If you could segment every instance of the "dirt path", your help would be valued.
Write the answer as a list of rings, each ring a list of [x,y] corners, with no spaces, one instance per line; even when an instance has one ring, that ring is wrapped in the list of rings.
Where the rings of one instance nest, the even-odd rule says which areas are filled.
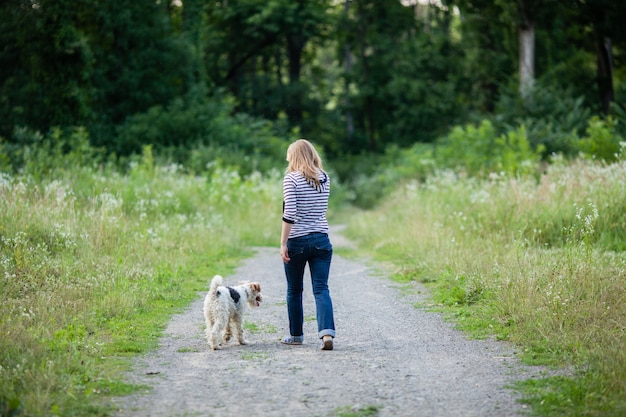
[[[407,291],[380,274],[371,264],[335,256],[331,269],[330,287],[335,309],[337,335],[334,351],[320,351],[316,333],[315,311],[310,285],[305,286],[305,345],[287,346],[279,343],[279,339],[288,332],[285,299],[284,273],[277,248],[258,248],[256,256],[248,260],[231,276],[225,276],[226,283],[231,284],[243,279],[257,280],[262,283],[265,302],[260,308],[247,311],[246,322],[256,325],[258,330],[247,333],[252,345],[240,346],[235,343],[220,351],[211,351],[204,338],[201,296],[185,313],[173,317],[157,351],[138,359],[131,381],[153,387],[149,391],[117,399],[120,416],[269,416],[284,417],[337,416],[340,411],[374,409],[382,416],[467,417],[500,417],[517,416],[525,410],[516,401],[515,393],[505,387],[528,372],[517,363],[510,346],[492,341],[469,340],[438,316],[412,306],[423,297],[416,291]],[[331,233],[331,240],[336,247],[346,243],[337,233]]]

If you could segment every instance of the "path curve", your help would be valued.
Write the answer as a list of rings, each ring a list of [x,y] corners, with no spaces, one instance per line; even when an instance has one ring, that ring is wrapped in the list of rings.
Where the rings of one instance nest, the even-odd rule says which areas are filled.
[[[212,351],[205,342],[202,309],[202,295],[182,314],[174,316],[167,328],[157,350],[139,358],[129,379],[134,383],[148,385],[152,389],[116,399],[119,417],[242,416],[285,417],[338,416],[338,411],[376,409],[379,416],[444,417],[518,417],[525,409],[516,400],[515,392],[505,388],[515,380],[533,373],[519,364],[510,345],[489,340],[470,340],[437,315],[415,307],[415,302],[424,301],[425,290],[415,283],[415,291],[408,291],[385,276],[371,263],[334,255],[329,284],[334,305],[337,334],[334,351],[321,351],[316,336],[315,308],[308,276],[304,294],[305,324],[305,343],[301,346],[285,346],[277,341],[288,332],[283,268],[277,248],[256,248],[256,255],[245,261],[233,275],[224,277],[228,285],[244,279],[261,281],[265,301],[260,308],[248,310],[245,320],[258,328],[254,333],[246,333],[251,345],[231,344],[222,350]],[[331,240],[336,248],[350,243],[331,230]]]

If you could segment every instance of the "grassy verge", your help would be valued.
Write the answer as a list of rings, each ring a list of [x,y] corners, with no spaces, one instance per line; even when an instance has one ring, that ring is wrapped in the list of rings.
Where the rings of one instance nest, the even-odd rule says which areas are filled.
[[[540,178],[494,175],[484,180],[460,177],[444,171],[422,183],[411,183],[402,187],[376,210],[351,216],[346,234],[379,259],[393,263],[399,276],[424,282],[432,289],[434,304],[453,318],[458,325],[478,337],[490,335],[519,344],[526,362],[574,368],[574,375],[524,383],[519,386],[536,413],[546,416],[623,416],[626,412],[626,302],[626,163],[622,161],[609,165],[583,161],[564,163],[556,161]]]
[[[13,176],[0,174],[0,352],[0,415],[24,416],[99,416],[112,414],[109,397],[127,393],[137,388],[124,383],[122,371],[128,369],[130,356],[155,347],[157,339],[171,314],[180,310],[207,288],[208,279],[216,273],[226,274],[246,255],[248,246],[275,244],[280,223],[281,180],[278,175],[242,177],[231,171],[215,168],[206,176],[187,175],[176,166],[156,166],[148,151],[126,174],[107,168],[72,167],[63,164],[41,179],[25,174]]]

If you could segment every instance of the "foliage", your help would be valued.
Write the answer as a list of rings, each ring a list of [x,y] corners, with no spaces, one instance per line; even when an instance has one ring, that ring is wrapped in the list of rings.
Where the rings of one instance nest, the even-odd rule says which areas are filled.
[[[455,127],[445,136],[432,145],[418,143],[411,147],[405,149],[390,145],[384,155],[359,155],[356,161],[345,158],[334,163],[352,192],[347,198],[360,208],[373,208],[400,184],[409,180],[424,181],[438,169],[450,169],[462,176],[492,177],[497,178],[502,175],[509,177],[530,175],[537,176],[549,160],[559,167],[563,154],[573,158],[578,155],[585,155],[593,159],[610,162],[623,157],[623,140],[620,134],[616,120],[610,117],[604,120],[593,117],[587,121],[587,128],[580,136],[573,131],[567,135],[567,153],[546,155],[544,144],[540,143],[535,147],[531,145],[525,125],[511,126],[504,124],[499,127],[487,118],[477,125],[471,124]],[[536,124],[531,127],[536,135],[542,122],[536,119]],[[350,173],[351,169],[355,170],[358,174]]]
[[[525,125],[529,142],[535,150],[542,146],[544,150],[543,155],[544,159],[553,154],[557,153],[569,156],[577,156],[579,150],[577,140],[585,131],[586,124],[592,113],[589,107],[585,105],[584,97],[576,97],[571,89],[560,89],[540,81],[533,92],[532,96],[524,101],[516,92],[503,93],[498,102],[494,119],[494,125],[501,129],[510,129],[514,126]]]
[[[89,16],[86,23],[89,43],[93,49],[96,62],[92,76],[94,88],[97,92],[93,105],[96,115],[88,125],[96,127],[103,124],[107,126],[120,124],[129,116],[146,110],[151,106],[164,105],[177,97],[183,96],[190,87],[187,78],[188,46],[175,33],[172,25],[167,2],[154,2],[148,3],[129,0],[114,1],[108,0],[99,2],[94,5],[77,2],[72,6]],[[96,143],[104,145],[109,136],[93,137]]]
[[[301,126],[311,128],[304,115],[315,110],[320,104],[310,98],[310,92],[315,86],[309,82],[303,82],[303,68],[313,60],[314,54],[307,50],[311,43],[318,42],[330,20],[327,12],[332,3],[327,0],[319,0],[304,2],[295,2],[287,0],[274,0],[262,3],[248,0],[230,3],[211,1],[205,4],[203,10],[203,24],[200,30],[201,36],[205,41],[203,69],[218,87],[227,89],[238,98],[237,107],[239,111],[274,120],[285,114],[292,127]]]
[[[380,412],[380,407],[375,405],[369,405],[365,406],[353,406],[351,407],[347,406],[340,408],[336,409],[330,416],[345,417],[375,417],[379,416]]]
[[[607,162],[612,162],[618,159],[624,150],[624,138],[618,135],[616,131],[617,120],[609,116],[605,121],[595,116],[588,121],[588,125],[586,131],[586,136],[579,141],[578,146],[581,152],[593,158]]]
[[[404,42],[391,50],[395,53],[387,59],[391,78],[388,84],[382,88],[381,98],[389,107],[390,118],[381,122],[381,137],[385,139],[394,138],[392,142],[402,146],[409,146],[417,142],[424,143],[432,142],[439,136],[445,133],[450,126],[466,119],[465,106],[458,97],[464,93],[463,85],[465,80],[455,70],[461,63],[464,56],[461,48],[451,40],[448,31],[442,33],[416,36],[408,42]],[[441,12],[442,16],[438,18],[438,25],[450,26],[451,15]]]
[[[511,80],[511,75],[515,73],[515,63],[517,59],[515,49],[517,36],[516,27],[517,22],[511,9],[516,9],[515,5],[499,1],[479,1],[457,0],[451,3],[459,8],[461,23],[458,27],[460,48],[464,51],[466,59],[461,62],[460,67],[466,81],[466,88],[460,99],[474,112],[482,116],[492,113],[498,98]]]
[[[72,6],[70,1],[42,1],[35,7],[21,0],[11,0],[0,3],[0,14],[4,17],[0,23],[0,42],[3,46],[0,56],[0,127],[0,135],[7,137],[16,126],[27,126],[33,129],[46,131],[53,125],[69,126],[92,115],[90,99],[93,92],[90,80],[94,56],[81,25],[82,13]]]
[[[0,408],[2,415],[30,415],[98,416],[112,413],[109,396],[123,395],[139,388],[125,383],[122,377],[130,364],[128,357],[155,347],[157,338],[170,316],[206,289],[209,277],[229,270],[247,252],[242,247],[271,244],[275,239],[277,226],[280,222],[280,173],[244,176],[219,165],[198,175],[187,174],[179,165],[163,165],[156,162],[150,147],[144,148],[141,157],[132,160],[124,173],[110,164],[75,165],[84,151],[87,156],[98,152],[85,145],[85,135],[79,131],[65,136],[40,139],[44,143],[53,138],[60,140],[23,154],[24,168],[20,174],[0,173],[0,291],[3,295],[0,311]],[[57,149],[64,141],[75,143],[79,148]]]
[[[626,216],[626,190],[623,179],[626,174],[626,164],[623,159],[610,164],[583,159],[572,162],[557,157],[540,176],[495,174],[483,179],[462,176],[443,170],[421,182],[407,182],[373,211],[360,213],[349,218],[348,235],[359,242],[361,248],[395,265],[399,274],[426,283],[432,290],[437,309],[447,312],[459,326],[477,336],[493,335],[517,343],[523,358],[529,362],[571,367],[575,371],[562,387],[557,380],[545,380],[540,390],[527,392],[528,400],[546,415],[576,415],[578,409],[590,415],[620,416],[626,404],[623,376],[626,372],[626,340],[621,318],[626,312],[623,298],[626,275]]]
[[[108,137],[92,136],[97,132],[111,131],[110,126],[121,122],[129,115],[146,110],[149,106],[166,103],[185,91],[184,76],[185,47],[181,47],[179,39],[172,34],[166,2],[147,3],[125,0],[120,1],[106,0],[92,4],[74,0],[51,1],[41,0],[35,3],[19,0],[10,0],[0,4],[2,43],[5,47],[0,54],[0,134],[11,140],[10,134],[16,126],[25,126],[35,130],[46,131],[53,126],[64,128],[80,125],[89,127],[93,140],[103,145]]]
[[[484,175],[494,172],[503,172],[507,174],[522,174],[534,172],[544,148],[532,149],[528,140],[525,127],[521,126],[504,134],[498,135],[491,121],[485,120],[479,126],[469,125],[464,127],[456,126],[446,137],[442,138],[436,149],[436,159],[440,166],[464,170],[470,175],[480,174]]]
[[[105,156],[103,150],[95,148],[90,145],[89,136],[85,128],[79,127],[64,132],[59,128],[54,128],[45,135],[26,128],[17,128],[13,136],[23,145],[19,146],[4,142],[0,137],[0,172],[19,172],[27,176],[31,176],[35,181],[40,181],[48,177],[55,177],[57,173],[65,170],[68,163],[77,170],[93,168],[104,161]]]
[[[507,1],[385,2],[362,0],[350,2],[276,0],[227,2],[190,0],[183,2],[159,1],[151,3],[105,0],[92,4],[75,0],[10,0],[0,3],[0,43],[6,46],[0,50],[0,134],[6,142],[22,146],[19,129],[43,132],[86,127],[91,143],[109,154],[125,157],[141,152],[143,145],[152,144],[158,154],[165,146],[173,159],[181,160],[198,145],[213,155],[226,139],[236,158],[251,152],[247,134],[233,134],[232,124],[240,123],[264,130],[280,129],[269,136],[286,137],[296,131],[326,147],[331,158],[356,161],[365,153],[383,155],[391,144],[409,149],[414,143],[432,143],[454,126],[490,119],[500,136],[523,125],[532,150],[545,145],[544,160],[553,153],[578,154],[576,137],[583,134],[590,116],[612,114],[616,121],[625,119],[616,106],[624,90],[623,52],[626,45],[626,31],[621,29],[626,6],[603,0],[562,2],[527,0],[515,4]],[[536,83],[531,95],[519,96],[518,63],[518,29],[530,22],[535,29]],[[610,72],[595,64],[609,53],[613,56]],[[202,130],[201,122],[212,129],[217,119],[217,127],[230,133],[224,136]],[[610,40],[610,44],[598,45],[601,39]]]
[[[384,198],[396,189],[399,184],[411,179],[424,180],[435,171],[433,152],[433,146],[418,143],[407,149],[402,149],[396,146],[389,146],[384,155],[362,155],[333,162],[333,166],[340,172],[342,178],[350,178],[345,183],[345,187],[349,191],[344,197],[344,201],[348,201],[359,208],[370,209],[374,207]],[[359,174],[355,174],[341,171],[342,170],[353,170]]]
[[[173,100],[167,107],[155,106],[145,112],[129,117],[119,129],[117,137],[120,146],[137,153],[144,145],[151,144],[159,154],[169,154],[175,162],[182,163],[197,172],[206,170],[206,164],[220,159],[224,165],[235,167],[237,171],[246,174],[256,170],[267,170],[283,159],[287,142],[278,135],[281,131],[279,122],[272,124],[266,120],[254,118],[242,113],[233,114],[234,102],[228,95],[217,95],[209,99],[205,96],[205,89],[199,88],[184,99]]]
[[[462,60],[462,51],[450,35],[453,16],[447,9],[432,8],[428,13],[429,22],[415,18],[415,11],[394,2],[384,4],[373,1],[360,1],[347,8],[341,20],[339,51],[343,60],[350,59],[351,65],[345,69],[345,98],[337,98],[348,103],[344,107],[354,120],[355,132],[342,147],[340,151],[353,154],[366,150],[380,154],[390,144],[409,146],[416,142],[431,142],[451,124],[460,119],[463,112],[463,106],[456,97],[462,89],[463,84],[459,78],[457,68]]]

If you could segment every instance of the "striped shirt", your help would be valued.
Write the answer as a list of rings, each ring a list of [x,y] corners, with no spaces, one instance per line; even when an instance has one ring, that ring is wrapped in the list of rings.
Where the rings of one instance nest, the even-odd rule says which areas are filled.
[[[283,221],[293,225],[288,238],[293,238],[303,236],[315,232],[328,233],[328,223],[326,217],[326,212],[328,208],[328,202],[330,191],[330,179],[326,173],[320,171],[320,186],[316,190],[315,186],[308,183],[303,175],[298,170],[285,175],[283,183]]]

